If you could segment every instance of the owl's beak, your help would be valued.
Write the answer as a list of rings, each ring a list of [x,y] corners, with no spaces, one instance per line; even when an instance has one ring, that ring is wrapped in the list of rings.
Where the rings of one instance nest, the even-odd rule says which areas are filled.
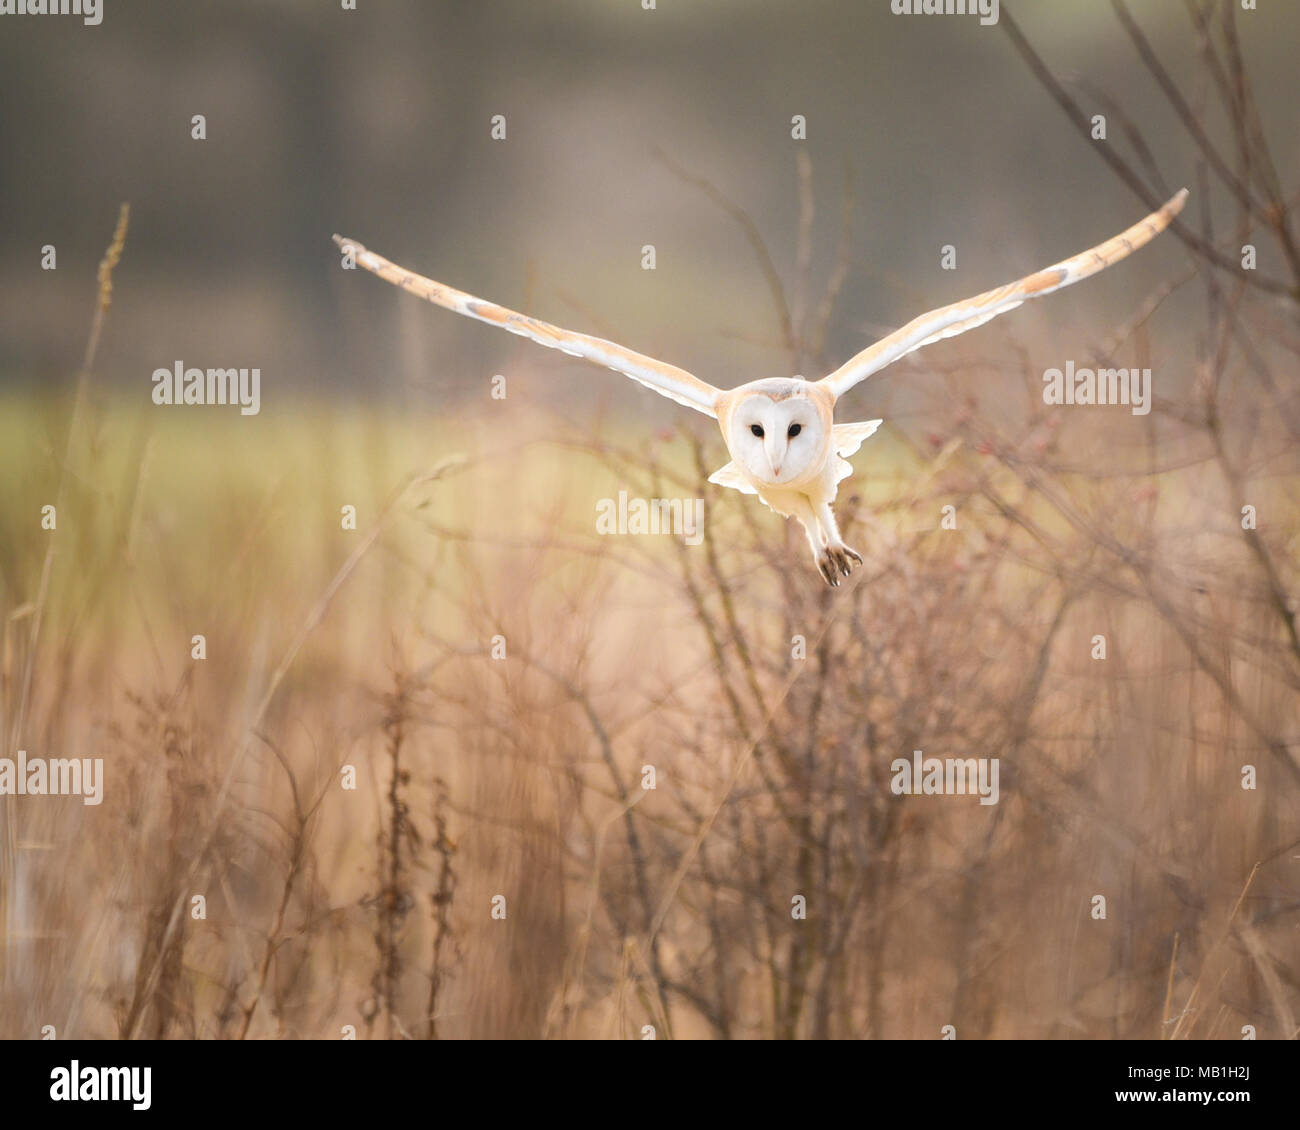
[[[785,452],[780,449],[779,442],[769,434],[764,445],[765,451],[774,476],[779,476]]]

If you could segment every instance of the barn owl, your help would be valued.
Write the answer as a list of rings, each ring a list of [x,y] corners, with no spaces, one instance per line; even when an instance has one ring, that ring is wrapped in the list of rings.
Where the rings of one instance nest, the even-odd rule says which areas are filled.
[[[1184,188],[1159,209],[1122,233],[1086,251],[1009,284],[923,314],[856,355],[819,381],[797,376],[758,379],[724,391],[679,368],[599,338],[559,328],[408,271],[351,240],[335,234],[334,241],[361,266],[388,281],[435,304],[609,368],[673,400],[717,420],[731,461],[711,475],[710,482],[756,496],[779,515],[797,518],[803,526],[817,568],[828,585],[837,586],[864,559],[842,540],[831,508],[840,482],[854,470],[848,460],[879,427],[882,420],[834,424],[835,403],[855,385],[898,359],[930,343],[968,331],[1032,299],[1085,279],[1129,255],[1163,231],[1181,210],[1188,192]]]

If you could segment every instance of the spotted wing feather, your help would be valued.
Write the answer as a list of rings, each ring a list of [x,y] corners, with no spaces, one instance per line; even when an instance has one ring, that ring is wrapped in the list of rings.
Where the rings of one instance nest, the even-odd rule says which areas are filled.
[[[1188,190],[1182,189],[1159,209],[1122,233],[1086,251],[1016,281],[974,297],[925,313],[860,353],[818,382],[828,388],[836,398],[879,370],[915,350],[936,341],[963,333],[1021,305],[1024,301],[1050,293],[1083,280],[1128,256],[1162,232],[1182,209]]]
[[[599,338],[561,328],[479,298],[409,271],[368,250],[354,240],[335,235],[334,240],[344,250],[352,249],[356,263],[382,278],[434,304],[527,338],[541,345],[603,365],[687,407],[716,418],[716,404],[721,391],[681,369]]]

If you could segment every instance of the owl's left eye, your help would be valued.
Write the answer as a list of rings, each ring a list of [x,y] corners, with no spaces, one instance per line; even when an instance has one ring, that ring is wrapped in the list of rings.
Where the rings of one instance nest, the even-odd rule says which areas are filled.
[[[801,424],[795,423],[788,428],[788,438],[792,438],[798,435],[801,430]]]
[[[751,433],[759,438],[764,438],[764,430],[762,426],[758,424],[751,425]]]

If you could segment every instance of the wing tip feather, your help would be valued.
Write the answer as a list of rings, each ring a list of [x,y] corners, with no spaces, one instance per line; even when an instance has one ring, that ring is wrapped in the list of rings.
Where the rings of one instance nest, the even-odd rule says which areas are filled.
[[[1157,214],[1164,220],[1166,224],[1181,212],[1189,195],[1188,187],[1183,187],[1168,200],[1159,210]]]

